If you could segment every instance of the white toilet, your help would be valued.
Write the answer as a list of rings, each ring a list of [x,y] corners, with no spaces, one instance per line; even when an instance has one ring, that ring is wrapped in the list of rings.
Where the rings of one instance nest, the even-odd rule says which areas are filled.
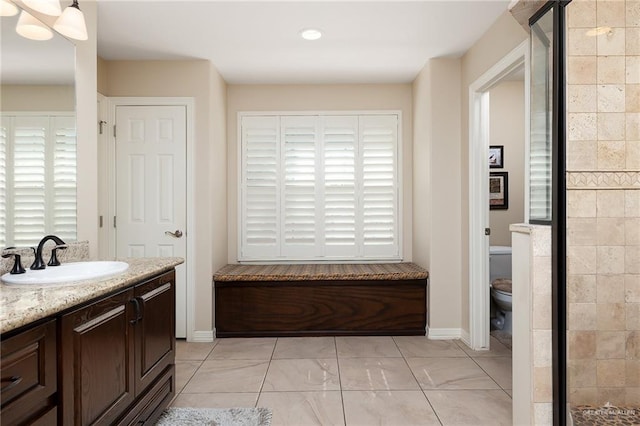
[[[507,246],[490,246],[490,276],[491,296],[497,308],[496,316],[492,321],[493,326],[506,332],[511,333],[512,329],[512,286],[511,282],[512,274],[512,248]]]

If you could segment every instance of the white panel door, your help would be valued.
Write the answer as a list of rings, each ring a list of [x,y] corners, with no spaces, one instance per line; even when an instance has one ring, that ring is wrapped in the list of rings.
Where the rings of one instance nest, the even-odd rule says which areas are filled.
[[[116,111],[116,250],[117,258],[132,257],[186,257],[186,106],[117,106]],[[186,268],[183,263],[176,268],[176,337],[186,337]]]

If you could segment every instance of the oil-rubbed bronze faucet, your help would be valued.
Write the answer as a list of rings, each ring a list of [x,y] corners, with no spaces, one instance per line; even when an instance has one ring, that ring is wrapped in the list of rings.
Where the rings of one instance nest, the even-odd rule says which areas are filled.
[[[48,235],[43,238],[38,244],[37,249],[32,247],[34,254],[35,258],[33,263],[29,268],[33,270],[38,270],[45,269],[47,265],[50,266],[59,266],[60,264],[57,258],[56,251],[58,249],[66,249],[67,247],[66,243],[58,237],[54,235]],[[45,243],[50,240],[52,240],[57,244],[52,250],[51,258],[46,266],[42,257],[42,250]]]
[[[3,251],[6,252],[2,254],[2,258],[8,258],[14,256],[14,264],[9,274],[22,274],[26,272],[24,268],[21,263],[21,255],[16,252],[12,252],[9,250],[15,250],[15,247],[8,247]]]

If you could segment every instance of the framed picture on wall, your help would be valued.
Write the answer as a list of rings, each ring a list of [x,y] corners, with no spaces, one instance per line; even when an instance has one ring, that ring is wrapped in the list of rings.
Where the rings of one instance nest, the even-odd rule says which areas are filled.
[[[489,164],[490,168],[504,168],[504,146],[490,146],[489,151]]]
[[[490,210],[504,210],[508,209],[508,172],[491,172],[489,179],[489,200]]]

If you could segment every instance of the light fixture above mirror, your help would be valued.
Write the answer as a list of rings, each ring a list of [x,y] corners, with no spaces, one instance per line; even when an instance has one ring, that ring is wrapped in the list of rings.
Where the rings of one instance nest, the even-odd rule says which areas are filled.
[[[38,14],[52,16],[57,18],[53,24],[53,29],[64,36],[71,39],[83,41],[88,39],[88,35],[84,15],[80,9],[77,0],[73,0],[72,4],[66,7],[64,11],[61,11],[60,0],[21,0],[21,3],[35,13],[22,12],[20,19],[16,28],[16,32],[22,36],[34,40],[47,40],[51,38],[53,34],[45,34],[51,31],[48,26],[38,19]],[[12,0],[0,0],[2,7],[1,11],[3,16],[12,16],[16,14],[18,9]],[[47,18],[41,18],[48,22]]]

